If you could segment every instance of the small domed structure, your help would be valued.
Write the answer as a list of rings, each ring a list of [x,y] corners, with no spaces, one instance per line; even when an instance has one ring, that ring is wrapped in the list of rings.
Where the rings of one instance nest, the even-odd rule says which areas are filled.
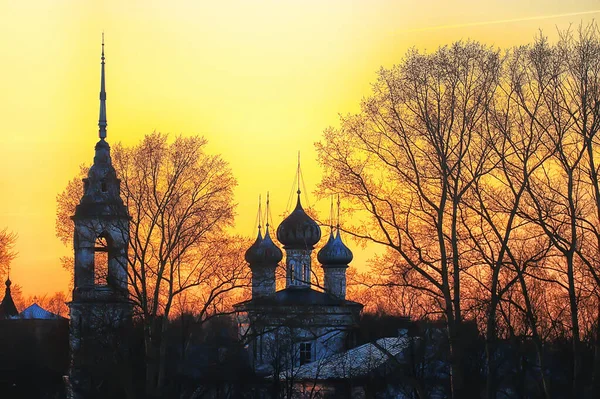
[[[6,287],[4,299],[0,302],[0,319],[8,319],[14,317],[18,315],[18,311],[15,305],[11,295],[11,290],[10,288],[12,283],[8,277],[5,283]]]
[[[338,230],[335,239],[332,231],[329,238],[329,239],[325,246],[318,252],[317,257],[318,261],[325,267],[330,265],[333,266],[347,265],[353,260],[353,255],[350,249],[342,242],[339,230]]]
[[[270,236],[268,226],[264,238],[259,247],[262,258],[262,263],[272,264],[276,264],[280,262],[283,258],[283,254],[280,248],[275,245]]]
[[[314,245],[319,242],[321,235],[320,228],[316,222],[306,214],[301,205],[300,198],[299,193],[296,207],[292,213],[278,226],[277,233],[277,240],[283,244],[285,249],[313,249]]]
[[[262,236],[260,232],[259,232],[256,240],[250,248],[246,251],[245,256],[246,261],[250,264],[251,268],[254,265],[270,265],[279,263],[283,257],[283,253],[274,243],[271,238],[267,227],[264,239]]]
[[[263,239],[260,230],[259,231],[257,237],[254,243],[246,250],[245,255],[245,260],[251,265],[257,263],[258,263],[259,255],[259,246]]]

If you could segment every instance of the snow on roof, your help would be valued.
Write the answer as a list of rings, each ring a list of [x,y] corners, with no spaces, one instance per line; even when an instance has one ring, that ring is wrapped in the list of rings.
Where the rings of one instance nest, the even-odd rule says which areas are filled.
[[[359,377],[367,374],[371,371],[382,365],[392,357],[397,357],[409,344],[411,339],[404,337],[389,337],[387,338],[382,338],[372,343],[368,343],[349,350],[345,352],[337,354],[309,363],[303,365],[295,369],[289,369],[280,373],[280,379],[285,379],[292,377],[296,380],[310,380],[343,379]]]
[[[18,316],[18,318],[23,319],[40,319],[51,320],[62,319],[63,317],[48,311],[42,308],[35,303],[23,310]]]

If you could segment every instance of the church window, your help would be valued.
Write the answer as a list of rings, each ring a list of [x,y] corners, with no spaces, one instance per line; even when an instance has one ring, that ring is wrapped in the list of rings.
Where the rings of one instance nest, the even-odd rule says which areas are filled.
[[[94,251],[94,284],[98,286],[106,286],[108,282],[109,246],[106,237],[100,235],[96,240]]]
[[[300,365],[301,365],[312,362],[313,361],[312,354],[312,343],[310,342],[302,342],[304,343],[300,343],[300,348],[299,346],[300,354],[299,352],[300,358]]]
[[[106,192],[107,190],[107,185],[105,181],[102,181],[101,184],[101,190],[102,192]]]
[[[295,267],[296,269],[296,264],[294,260],[290,261],[290,276],[291,284],[294,285],[296,284],[296,273]]]

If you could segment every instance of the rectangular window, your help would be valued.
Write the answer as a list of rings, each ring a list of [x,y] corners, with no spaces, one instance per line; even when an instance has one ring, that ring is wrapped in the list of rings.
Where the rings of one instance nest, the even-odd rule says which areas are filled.
[[[301,365],[312,362],[313,361],[312,352],[312,343],[310,342],[303,342],[305,343],[300,343],[300,348],[299,346],[300,351],[299,356],[300,354],[300,365]]]

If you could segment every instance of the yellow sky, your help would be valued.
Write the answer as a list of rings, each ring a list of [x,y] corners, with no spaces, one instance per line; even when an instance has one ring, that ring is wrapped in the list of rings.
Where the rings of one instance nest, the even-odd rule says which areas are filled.
[[[421,1],[348,0],[206,1],[0,1],[0,225],[18,233],[18,257],[12,264],[12,278],[29,295],[66,290],[68,273],[61,269],[58,259],[70,251],[54,237],[55,197],[78,171],[78,164],[91,163],[97,135],[100,37],[104,29],[106,35],[108,142],[134,143],[153,130],[185,135],[202,134],[210,140],[210,150],[222,154],[230,163],[239,185],[235,195],[238,205],[237,231],[254,236],[257,196],[270,190],[275,224],[286,205],[294,176],[297,150],[302,151],[304,178],[310,192],[321,178],[313,143],[320,140],[323,129],[337,122],[338,114],[357,111],[360,99],[368,93],[378,67],[396,64],[409,47],[433,49],[452,41],[469,38],[503,47],[529,42],[539,28],[552,37],[559,28],[600,17],[600,4],[596,1]],[[368,254],[355,249],[354,267],[363,268]]]

